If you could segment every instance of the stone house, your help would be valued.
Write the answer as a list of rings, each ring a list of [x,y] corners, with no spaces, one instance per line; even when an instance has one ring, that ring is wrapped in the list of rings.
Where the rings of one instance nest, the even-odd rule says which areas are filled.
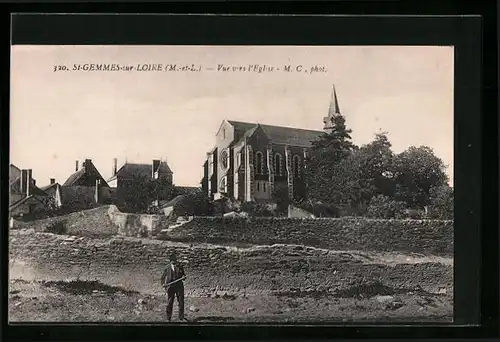
[[[44,187],[45,191],[53,197],[58,207],[68,211],[74,211],[90,209],[100,205],[112,203],[112,192],[109,186],[90,159],[86,159],[79,168],[79,160],[76,161],[75,170],[62,185],[56,183],[54,179],[50,179],[50,184]]]
[[[223,198],[230,198],[245,202],[251,201],[272,202],[274,189],[279,186],[287,189],[289,198],[293,199],[301,196],[305,186],[303,174],[308,151],[313,142],[332,129],[333,117],[340,114],[335,87],[333,87],[328,116],[323,118],[324,127],[322,131],[269,125],[228,120],[222,122],[216,135],[215,147],[210,150],[203,165],[203,177],[201,184],[205,193],[215,200]]]
[[[124,204],[127,193],[132,186],[135,191],[141,191],[133,184],[140,181],[152,181],[160,187],[167,189],[173,187],[173,173],[166,160],[154,159],[151,164],[145,163],[136,163],[126,162],[118,168],[117,159],[115,158],[112,165],[112,176],[108,179],[108,183],[113,192],[113,202],[119,206]],[[159,201],[164,200],[170,200],[168,193],[159,193],[157,198],[155,200]]]

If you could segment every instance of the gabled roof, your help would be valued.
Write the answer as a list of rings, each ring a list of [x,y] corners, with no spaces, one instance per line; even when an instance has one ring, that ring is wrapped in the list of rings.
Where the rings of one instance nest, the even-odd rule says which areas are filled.
[[[82,167],[77,171],[69,176],[67,180],[63,183],[63,186],[70,186],[72,185],[80,179],[85,173],[85,167]]]
[[[90,165],[86,165],[85,166],[86,162],[84,162],[82,167],[77,171],[68,177],[68,178],[63,184],[63,186],[65,186],[83,185],[84,184],[79,184],[79,182],[82,178],[88,174],[90,174],[94,177],[96,177],[101,180],[101,185],[106,187],[109,186],[92,162],[90,162]],[[91,186],[96,185],[94,184],[86,184],[84,185]]]
[[[295,146],[310,147],[313,141],[325,134],[323,131],[310,130],[288,127],[251,123],[245,122],[233,121],[228,121],[237,131],[244,132],[244,136],[242,139],[249,136],[254,133],[259,125],[274,144],[285,144]]]
[[[52,183],[54,184],[50,184],[45,186],[43,186],[39,188],[43,191],[46,191],[52,188],[52,187],[56,187],[56,186],[60,184],[58,183]]]
[[[134,176],[151,177],[152,173],[152,164],[138,163],[132,163],[126,162],[117,172],[117,176],[126,178]],[[159,171],[163,173],[169,174],[173,173],[166,161],[161,161],[158,170],[155,170],[155,172]],[[114,176],[109,180],[117,178]]]
[[[38,196],[46,196],[49,195],[42,190],[32,183],[30,185],[30,194]],[[10,182],[9,186],[11,192],[20,192],[21,188],[20,186],[20,182],[21,178],[19,177],[14,180],[15,181]]]
[[[40,199],[33,195],[31,195],[23,198],[14,203],[9,206],[9,211],[10,211],[21,205],[27,201],[31,199],[37,200],[38,202],[43,203]]]

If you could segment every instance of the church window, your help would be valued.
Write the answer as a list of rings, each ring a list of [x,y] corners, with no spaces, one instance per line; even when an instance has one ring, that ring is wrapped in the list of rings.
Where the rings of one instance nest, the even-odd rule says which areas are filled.
[[[293,159],[293,169],[294,177],[297,178],[299,177],[300,167],[300,157],[296,155]]]
[[[266,183],[263,183],[263,192],[266,192]]]
[[[220,159],[221,165],[224,170],[227,170],[229,166],[229,158],[227,149],[226,149],[221,152]]]
[[[258,174],[262,174],[263,172],[263,155],[261,152],[257,152],[256,155],[256,173]]]
[[[260,191],[260,184],[261,183],[257,182],[257,191]]]
[[[276,175],[281,175],[282,173],[282,159],[280,154],[276,154],[275,157],[275,171]]]
[[[223,139],[226,139],[226,130],[227,129],[223,128]]]
[[[219,188],[220,192],[227,192],[227,179],[226,177],[222,177],[220,180]]]
[[[237,160],[236,158],[237,167],[236,165],[237,168],[241,166],[241,152],[238,152],[237,155]]]

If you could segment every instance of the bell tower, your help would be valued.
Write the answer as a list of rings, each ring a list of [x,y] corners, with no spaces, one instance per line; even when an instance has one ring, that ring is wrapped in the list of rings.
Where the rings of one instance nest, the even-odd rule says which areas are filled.
[[[330,103],[329,107],[328,116],[323,118],[324,126],[323,130],[327,133],[329,133],[333,130],[334,126],[334,118],[337,116],[341,115],[336,92],[335,85],[333,85],[332,90]]]

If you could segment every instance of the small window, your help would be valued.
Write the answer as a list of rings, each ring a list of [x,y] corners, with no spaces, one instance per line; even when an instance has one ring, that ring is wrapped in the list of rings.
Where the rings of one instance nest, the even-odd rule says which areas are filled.
[[[226,139],[226,130],[224,127],[223,132],[223,139]]]
[[[282,173],[281,169],[281,165],[282,161],[281,160],[281,156],[280,154],[276,154],[275,157],[275,171],[276,175],[281,175]]]
[[[267,184],[263,183],[263,192],[266,192],[266,185]]]
[[[256,173],[258,174],[262,174],[263,172],[263,155],[261,152],[257,152],[256,155]]]
[[[258,181],[257,186],[257,191],[260,191],[260,184]]]
[[[300,157],[298,156],[294,156],[293,161],[294,161],[293,166],[294,177],[297,178],[299,177],[300,167]]]

